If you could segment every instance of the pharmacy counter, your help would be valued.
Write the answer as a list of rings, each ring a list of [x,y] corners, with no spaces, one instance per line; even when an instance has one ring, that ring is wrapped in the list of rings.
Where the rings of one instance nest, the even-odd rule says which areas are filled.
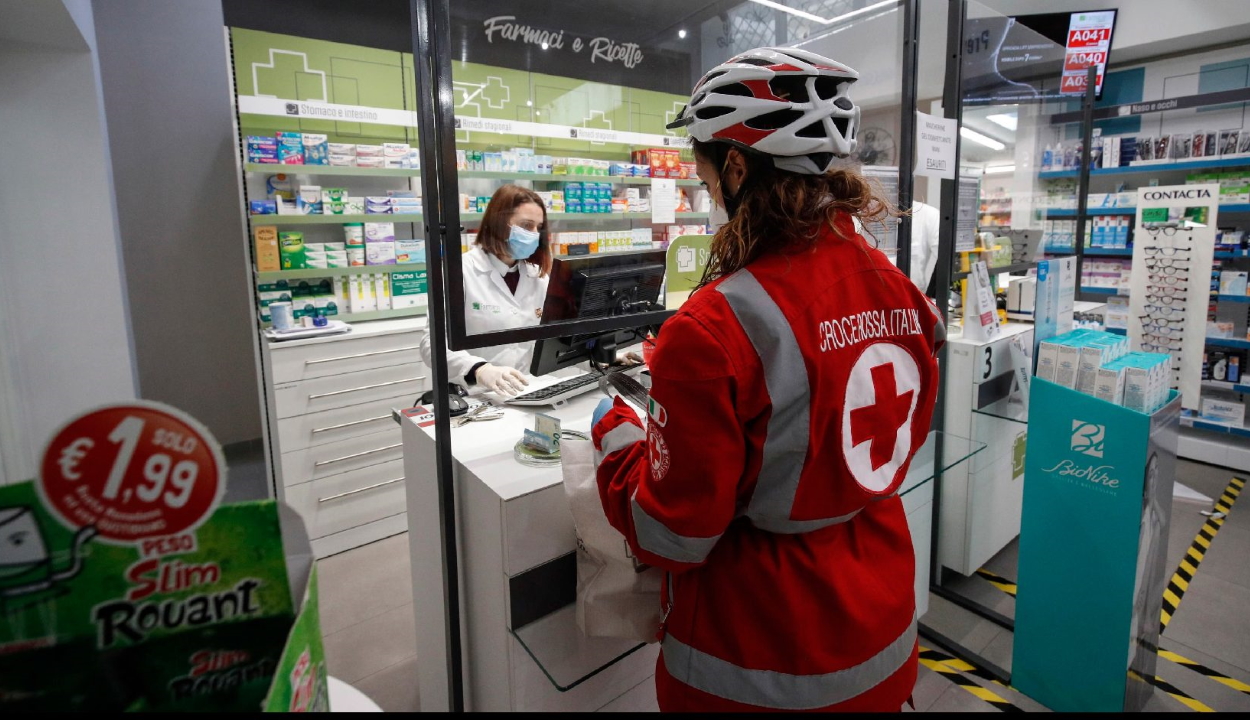
[[[630,641],[585,637],[575,624],[576,538],[559,467],[529,467],[514,460],[513,448],[525,428],[533,428],[533,410],[504,407],[504,418],[451,428],[455,473],[466,710],[591,711],[602,708],[645,681],[650,686],[659,644],[641,645]],[[407,416],[402,422],[406,477],[422,479],[408,484],[407,496],[417,628],[421,710],[449,709],[440,524],[432,423],[425,428]],[[543,410],[561,419],[563,429],[588,431],[592,412],[602,395],[596,391],[575,398],[562,408]]]
[[[507,407],[503,419],[451,428],[456,494],[462,628],[466,706],[470,710],[588,711],[617,708],[650,690],[658,645],[583,636],[575,623],[576,538],[559,467],[534,468],[516,462],[512,449],[525,428],[533,428],[533,411]],[[410,478],[407,495],[422,710],[444,710],[449,707],[444,591],[432,421],[402,418],[406,477]],[[927,610],[935,460],[948,469],[981,452],[985,445],[934,432],[917,454],[901,491],[916,550],[918,616]],[[602,395],[592,391],[549,413],[560,418],[564,429],[588,431],[592,412]]]

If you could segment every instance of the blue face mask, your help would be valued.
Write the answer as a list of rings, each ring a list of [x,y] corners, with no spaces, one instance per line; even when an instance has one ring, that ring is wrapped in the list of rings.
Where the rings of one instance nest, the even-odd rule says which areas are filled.
[[[531,231],[515,226],[510,226],[511,230],[508,242],[510,255],[515,260],[524,260],[530,257],[538,249],[541,234],[537,231]]]

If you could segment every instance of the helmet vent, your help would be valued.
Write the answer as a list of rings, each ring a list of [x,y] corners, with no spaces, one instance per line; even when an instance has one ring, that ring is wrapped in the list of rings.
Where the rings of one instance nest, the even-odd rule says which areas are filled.
[[[809,96],[807,88],[807,77],[791,75],[775,76],[769,80],[769,87],[776,96],[795,103],[804,103],[809,102]]]
[[[799,137],[818,138],[826,137],[826,132],[823,124],[823,120],[812,123],[795,133]]]
[[[804,113],[800,111],[791,109],[783,109],[745,120],[744,124],[748,127],[760,130],[776,130],[788,125],[803,117]]]
[[[849,124],[849,118],[835,118],[831,118],[838,132],[845,138],[847,135]]]
[[[815,78],[815,90],[817,95],[822,99],[828,100],[837,96],[844,81],[840,79],[828,76],[819,76]]]
[[[740,83],[734,83],[709,90],[709,94],[717,94],[748,97],[754,97],[754,93],[747,87]]]
[[[708,120],[723,116],[734,112],[734,108],[724,107],[700,107],[695,112],[695,117],[700,120]]]
[[[774,64],[772,61],[759,58],[744,58],[732,62],[739,64],[748,64],[750,65],[766,67]]]

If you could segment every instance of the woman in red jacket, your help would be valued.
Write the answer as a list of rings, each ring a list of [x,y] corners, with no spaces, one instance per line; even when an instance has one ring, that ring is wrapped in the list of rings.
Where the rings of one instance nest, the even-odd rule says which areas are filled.
[[[704,284],[664,326],[650,366],[653,383],[645,425],[622,400],[601,405],[594,428],[600,491],[607,516],[642,561],[666,569],[661,653],[656,676],[658,699],[663,710],[899,710],[911,694],[917,671],[913,549],[898,489],[928,432],[938,384],[936,354],[944,333],[936,308],[888,259],[856,233],[853,219],[882,221],[892,210],[856,173],[830,169],[833,159],[853,152],[860,111],[846,94],[858,74],[822,56],[790,48],[761,48],[736,57],[706,73],[672,127],[685,127],[692,139],[700,177],[729,218],[714,237]]]

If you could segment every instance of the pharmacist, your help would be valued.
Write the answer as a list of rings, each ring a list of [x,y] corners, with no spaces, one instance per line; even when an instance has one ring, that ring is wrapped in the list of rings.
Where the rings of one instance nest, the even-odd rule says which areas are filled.
[[[473,249],[463,255],[464,310],[466,331],[469,335],[534,326],[539,323],[548,285],[548,276],[552,265],[545,205],[534,191],[515,185],[504,185],[495,192],[484,214]],[[516,395],[528,384],[524,374],[530,365],[534,343],[526,342],[475,349],[471,351],[448,351],[448,376],[451,381],[471,387],[477,386],[504,395]],[[421,354],[427,364],[432,365],[432,339],[428,331],[421,343]]]

